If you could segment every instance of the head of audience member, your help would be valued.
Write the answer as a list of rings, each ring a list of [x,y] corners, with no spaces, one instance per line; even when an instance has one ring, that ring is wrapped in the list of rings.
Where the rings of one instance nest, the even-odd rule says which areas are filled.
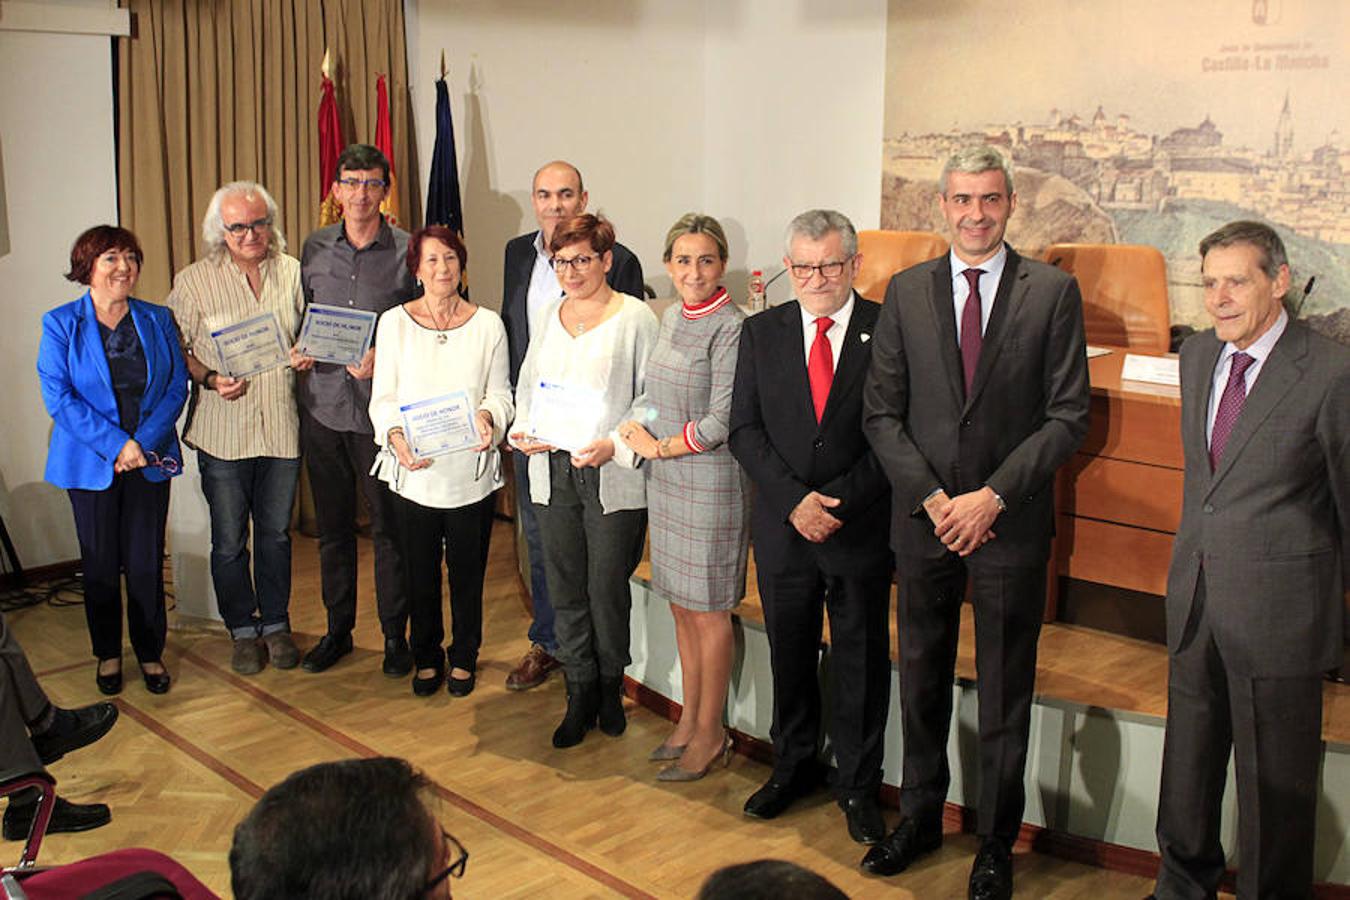
[[[450,897],[449,879],[462,876],[469,856],[455,839],[443,832],[426,803],[430,783],[403,759],[373,758],[323,763],[298,771],[268,790],[236,828],[229,856],[232,889],[236,900],[301,900],[363,900],[374,897],[403,900]]]
[[[96,303],[103,305],[127,300],[134,289],[143,259],[143,254],[136,236],[126,228],[110,225],[98,225],[85,230],[72,245],[70,256],[70,270],[64,275],[68,280],[88,286]]]
[[[208,254],[217,257],[227,254],[236,264],[244,268],[256,267],[263,259],[285,252],[286,245],[274,199],[262,185],[249,181],[237,181],[222,186],[212,197],[203,220],[202,235]]]
[[[605,295],[608,290],[605,278],[613,263],[612,249],[616,241],[614,228],[606,218],[592,214],[582,214],[560,222],[556,227],[548,247],[559,284],[569,299],[578,300],[594,299]]]
[[[994,147],[981,145],[961,149],[948,159],[941,173],[939,184],[939,204],[951,232],[953,250],[958,258],[969,266],[976,266],[995,256],[1002,246],[1008,220],[1015,209],[1017,198],[1013,188],[1012,166],[1007,157]]]
[[[334,178],[334,194],[342,205],[344,222],[357,226],[370,226],[380,217],[380,207],[388,194],[390,186],[390,165],[386,156],[374,146],[354,143],[347,146],[338,157]]]
[[[848,900],[847,895],[824,877],[793,863],[781,860],[764,859],[746,863],[727,866],[711,874],[701,887],[696,900],[804,900]]]
[[[845,305],[852,294],[852,287],[862,261],[855,228],[847,217],[835,210],[815,209],[800,214],[789,223],[786,233],[786,253],[782,263],[789,269],[798,301],[809,314],[819,317],[831,316]]]
[[[686,305],[695,306],[708,299],[719,288],[726,269],[728,254],[728,243],[720,223],[711,216],[690,212],[678,219],[666,234],[663,257],[675,290]]]
[[[559,224],[584,213],[588,202],[588,195],[584,188],[581,174],[576,167],[567,162],[559,160],[545,164],[535,174],[532,184],[532,203],[536,219],[542,235],[542,246],[546,249],[550,247],[554,232]]]
[[[1225,225],[1203,238],[1199,245],[1204,302],[1220,340],[1233,343],[1238,350],[1245,350],[1271,328],[1278,320],[1290,283],[1290,273],[1285,245],[1274,229],[1263,223],[1252,221],[1237,221]]]
[[[462,277],[467,265],[467,250],[459,235],[446,225],[427,225],[410,235],[406,257],[406,264],[409,272],[423,288],[431,300],[444,300],[455,294],[463,295]]]

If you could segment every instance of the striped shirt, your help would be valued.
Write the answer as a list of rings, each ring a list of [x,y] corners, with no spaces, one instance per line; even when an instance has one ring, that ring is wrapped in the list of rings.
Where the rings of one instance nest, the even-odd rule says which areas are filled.
[[[179,272],[166,303],[174,312],[185,349],[210,369],[223,369],[210,332],[268,311],[275,315],[288,348],[295,342],[304,310],[299,260],[284,254],[264,260],[261,266],[262,283],[261,296],[255,297],[243,272],[224,254],[196,261]],[[223,460],[234,460],[258,457],[294,458],[299,456],[299,430],[294,371],[288,365],[251,376],[246,394],[230,402],[217,393],[194,384],[183,439],[186,444]]]

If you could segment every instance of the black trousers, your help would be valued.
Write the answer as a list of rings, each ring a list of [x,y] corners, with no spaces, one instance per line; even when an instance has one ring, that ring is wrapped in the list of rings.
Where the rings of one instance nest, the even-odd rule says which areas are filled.
[[[466,506],[447,509],[426,507],[391,493],[402,543],[402,562],[410,615],[411,645],[417,667],[441,669],[444,638],[441,559],[443,555],[450,588],[451,643],[447,654],[450,666],[474,672],[482,639],[483,589],[494,510],[495,494]]]
[[[160,661],[163,652],[167,625],[164,594],[163,559],[170,488],[168,481],[150,482],[136,471],[114,475],[111,485],[103,490],[70,489],[68,493],[73,511],[80,548],[85,611],[93,654],[100,659],[119,658],[122,652],[122,578],[126,578],[126,616],[131,644],[140,663]]]
[[[19,772],[41,772],[43,767],[29,738],[28,726],[39,721],[46,713],[50,705],[47,696],[38,683],[24,652],[3,618],[0,614],[0,771]]]
[[[888,575],[855,577],[828,575],[814,569],[772,573],[760,569],[757,575],[770,647],[773,684],[773,721],[771,729],[775,758],[773,779],[781,782],[808,777],[815,766],[823,710],[817,675],[824,612],[828,611],[831,639],[827,660],[829,715],[828,732],[838,768],[835,791],[840,800],[856,796],[874,796],[881,783],[885,728],[889,704],[890,668],[887,616],[891,579]]]
[[[1038,641],[1045,602],[1045,566],[990,571],[982,567],[969,571],[962,559],[950,553],[942,563],[930,565],[925,577],[904,577],[900,582],[897,612],[900,652],[900,686],[904,753],[900,804],[903,815],[939,822],[951,780],[947,752],[961,608],[968,576],[973,584],[972,601],[975,620],[979,738],[979,781],[977,805],[977,835],[1015,841],[1025,806],[1024,778]]]
[[[1184,900],[1214,897],[1226,865],[1220,839],[1220,812],[1230,750],[1234,758],[1238,799],[1238,857],[1237,896],[1244,898],[1311,898],[1321,742],[1322,684],[1318,674],[1283,678],[1257,678],[1229,671],[1214,639],[1205,604],[1205,586],[1203,574],[1180,647],[1169,659],[1168,710],[1156,835],[1162,859],[1155,892],[1159,900]]]
[[[322,593],[328,619],[327,632],[336,635],[348,634],[355,628],[357,600],[356,490],[364,496],[370,514],[374,556],[376,602],[382,630],[386,637],[404,637],[409,611],[403,590],[402,571],[391,492],[369,473],[378,450],[370,434],[335,431],[324,426],[301,408],[301,440],[318,522]]]

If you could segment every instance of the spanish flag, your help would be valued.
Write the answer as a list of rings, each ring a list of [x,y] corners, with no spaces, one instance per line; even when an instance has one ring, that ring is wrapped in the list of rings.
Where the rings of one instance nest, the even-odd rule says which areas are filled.
[[[323,227],[339,221],[342,216],[341,205],[333,192],[337,160],[344,146],[341,133],[341,127],[333,83],[329,76],[329,56],[326,51],[322,71],[322,93],[318,113],[320,195],[323,199],[320,206],[318,227]]]

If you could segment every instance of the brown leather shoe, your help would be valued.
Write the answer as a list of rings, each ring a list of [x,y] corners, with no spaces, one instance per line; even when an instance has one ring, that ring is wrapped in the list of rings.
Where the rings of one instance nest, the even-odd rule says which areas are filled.
[[[539,644],[535,642],[506,680],[506,689],[514,691],[521,691],[536,687],[543,683],[551,672],[559,668],[561,664]]]

